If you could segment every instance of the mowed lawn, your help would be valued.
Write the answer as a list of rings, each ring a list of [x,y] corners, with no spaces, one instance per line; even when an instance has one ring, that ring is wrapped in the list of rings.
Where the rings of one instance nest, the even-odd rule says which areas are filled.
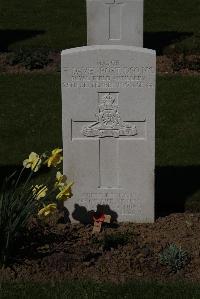
[[[22,48],[46,48],[58,50],[78,46],[86,45],[86,0],[60,0],[56,1],[50,0],[36,0],[32,1],[22,0],[1,0],[0,13],[1,24],[0,25],[0,51],[4,51]],[[185,50],[199,52],[200,44],[200,27],[199,22],[200,8],[200,4],[199,0],[192,0],[188,1],[178,0],[145,0],[144,26],[145,36],[145,47],[156,49],[160,55],[166,51],[173,51],[177,49],[181,51]]]
[[[30,151],[43,152],[56,146],[62,146],[61,105],[60,78],[60,74],[42,75],[35,74],[33,75],[21,75],[0,75],[0,82],[1,87],[0,92],[0,103],[1,107],[0,118],[0,128],[1,126],[0,137],[1,142],[0,153],[1,157],[0,162],[1,165],[18,164]]]
[[[1,129],[0,134],[1,145],[0,150],[0,165],[13,164],[18,164],[29,152],[34,151],[42,152],[55,146],[62,146],[61,111],[61,98],[60,73],[44,75],[40,74],[22,75],[0,75],[0,103],[1,107],[0,114],[0,125]],[[200,123],[199,108],[200,76],[158,76],[157,81],[156,110],[156,166],[166,166],[170,165],[177,166],[200,165],[200,142],[199,133]]]
[[[200,140],[199,135],[200,121],[199,110],[200,76],[157,76],[156,115],[156,205],[157,209],[166,210],[166,204],[172,206],[172,211],[181,211],[186,207],[193,211],[200,211]],[[2,179],[5,173],[9,173],[21,165],[23,160],[33,151],[41,153],[56,147],[62,147],[62,131],[60,73],[50,74],[0,75],[0,103],[1,107],[0,114],[0,140],[1,144],[0,151],[0,168],[1,172],[0,179]],[[177,203],[178,209],[174,208]]]
[[[61,98],[60,73],[55,74],[5,75],[0,75],[0,103],[1,107],[0,118],[0,138],[2,146],[0,148],[0,165],[17,164],[31,151],[44,151],[54,146],[62,146],[61,109]],[[177,165],[181,166],[196,165],[200,165],[200,142],[199,133],[200,123],[199,108],[200,76],[190,76],[186,77],[178,76],[158,76],[157,81],[156,110],[156,165],[160,166]]]
[[[138,281],[121,285],[107,284],[100,284],[89,282],[68,282],[49,284],[3,284],[0,290],[0,299],[17,299],[15,298],[23,299],[72,299],[121,299],[170,299],[196,299],[200,298],[200,286],[196,284],[173,283],[169,284],[150,282],[147,283]]]

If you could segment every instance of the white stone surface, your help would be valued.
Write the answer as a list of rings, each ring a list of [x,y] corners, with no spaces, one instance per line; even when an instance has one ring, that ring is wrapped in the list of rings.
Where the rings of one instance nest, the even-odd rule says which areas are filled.
[[[66,202],[66,206],[73,221],[77,220],[86,221],[87,217],[87,212],[102,207],[107,214],[115,215],[118,221],[145,222],[154,222],[154,175],[155,153],[155,83],[156,61],[155,51],[129,46],[106,46],[93,46],[63,50],[62,55],[62,105],[64,168],[64,173],[74,180],[73,197]]]
[[[87,45],[104,45],[108,44],[115,45],[117,44],[134,46],[143,47],[143,0],[87,0]]]

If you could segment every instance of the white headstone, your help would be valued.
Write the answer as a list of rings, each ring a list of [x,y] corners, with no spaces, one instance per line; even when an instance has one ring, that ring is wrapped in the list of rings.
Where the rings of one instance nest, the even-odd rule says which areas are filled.
[[[90,45],[118,44],[142,47],[143,45],[143,0],[87,0],[87,44]]]
[[[154,222],[154,176],[155,154],[155,83],[156,61],[155,51],[135,47],[125,46],[103,45],[70,49],[62,51],[62,105],[64,168],[64,173],[74,180],[73,197],[66,202],[66,206],[69,211],[71,220],[84,220],[88,211],[95,210],[100,206],[106,213],[115,215],[118,221],[147,222]]]

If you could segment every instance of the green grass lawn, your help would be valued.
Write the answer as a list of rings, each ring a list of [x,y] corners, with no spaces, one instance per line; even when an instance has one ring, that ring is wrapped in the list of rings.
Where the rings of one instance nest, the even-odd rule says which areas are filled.
[[[40,48],[61,49],[79,46],[86,45],[86,13],[85,0],[60,0],[56,1],[50,0],[36,0],[32,1],[20,0],[1,0],[0,9],[0,16],[1,20],[0,31],[0,49],[8,50],[21,48]],[[160,54],[166,51],[174,51],[174,49],[194,51],[199,51],[200,47],[200,27],[199,22],[200,8],[200,4],[199,0],[182,1],[183,0],[145,0],[144,28],[145,34],[145,47],[157,49],[158,53]]]
[[[41,75],[36,74],[26,75],[0,75],[0,103],[1,107],[0,118],[0,138],[2,146],[0,148],[0,164],[18,164],[30,151],[44,151],[58,145],[62,146],[61,121],[61,104],[60,81],[60,74]],[[156,114],[156,164],[160,166],[167,166],[169,165],[178,166],[200,165],[200,142],[199,133],[200,123],[199,110],[200,76],[194,76],[184,77],[180,76],[158,76],[157,81]]]
[[[1,165],[12,165],[19,164],[29,152],[34,151],[39,152],[43,152],[56,146],[62,146],[61,110],[60,79],[60,74],[42,75],[34,74],[36,75],[4,75],[0,76],[0,86],[1,84],[0,97],[1,108],[0,117],[0,125],[1,129],[0,136],[1,144],[0,155],[2,155],[0,162]]]
[[[157,80],[156,112],[156,165],[163,166],[169,165],[178,166],[200,165],[200,143],[199,132],[200,126],[199,105],[200,83],[200,76],[160,76]]]
[[[196,299],[200,298],[200,286],[193,284],[176,283],[168,284],[154,283],[134,282],[116,286],[111,284],[98,284],[90,282],[76,282],[72,283],[68,282],[52,284],[47,285],[37,284],[11,284],[3,285],[0,291],[0,299],[13,299],[11,298],[27,299],[35,298],[40,299],[72,299],[70,298],[79,299],[103,299],[101,298],[117,299],[124,298],[129,299],[189,299]]]
[[[177,0],[176,1],[172,0],[144,0],[145,4],[144,25],[144,31],[149,33],[146,38],[146,46],[150,48],[157,49],[157,52],[161,54],[167,52],[165,53],[176,52],[200,52],[200,25],[199,21],[200,9],[200,4],[199,0],[193,0],[189,1]]]
[[[200,211],[200,142],[199,133],[200,123],[199,110],[200,76],[180,76],[158,76],[157,81],[156,112],[156,155],[157,177],[157,189],[158,193],[156,197],[160,203],[169,202],[175,203],[180,201],[188,202],[187,207],[195,211]],[[60,77],[60,73],[44,75],[43,74],[15,75],[0,75],[0,103],[1,107],[0,118],[0,141],[2,146],[0,148],[0,162],[1,178],[7,170],[10,174],[12,168],[18,167],[31,151],[40,153],[62,145],[61,110]]]

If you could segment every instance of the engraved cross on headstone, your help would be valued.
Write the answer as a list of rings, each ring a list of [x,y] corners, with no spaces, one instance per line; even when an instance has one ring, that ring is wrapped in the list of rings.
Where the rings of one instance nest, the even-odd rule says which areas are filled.
[[[108,39],[111,40],[119,40],[121,39],[122,29],[122,12],[121,10],[123,5],[124,5],[122,1],[118,0],[106,0],[106,3],[104,4],[108,5],[108,27],[109,25],[108,32]]]
[[[98,155],[99,165],[99,178],[98,187],[106,189],[107,188],[111,188],[116,189],[120,188],[119,171],[119,141],[124,140],[131,139],[139,137],[137,128],[136,123],[144,123],[146,120],[138,121],[124,121],[121,119],[119,105],[119,92],[98,92],[98,112],[96,115],[96,122],[88,121],[87,122],[79,121],[72,122],[72,127],[74,122],[75,124],[81,123],[80,138],[75,138],[71,137],[73,141],[73,139],[87,138],[91,139],[95,138],[99,144],[99,151]],[[86,125],[83,123],[90,123]],[[73,128],[70,130],[73,132]]]

